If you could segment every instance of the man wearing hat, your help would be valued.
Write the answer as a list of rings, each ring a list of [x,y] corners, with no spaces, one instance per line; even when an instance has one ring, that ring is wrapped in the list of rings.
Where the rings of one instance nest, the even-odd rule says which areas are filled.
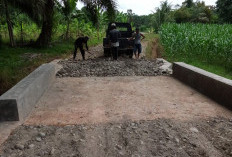
[[[113,59],[116,60],[118,59],[118,51],[119,43],[119,39],[121,35],[120,33],[116,28],[116,24],[114,23],[111,24],[111,29],[112,29],[109,33],[109,38],[111,45],[111,52],[113,56]]]

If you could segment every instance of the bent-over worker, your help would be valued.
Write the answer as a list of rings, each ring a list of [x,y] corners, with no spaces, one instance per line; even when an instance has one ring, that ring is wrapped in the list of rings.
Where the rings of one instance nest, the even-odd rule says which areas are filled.
[[[75,48],[73,55],[73,60],[77,59],[76,58],[77,50],[79,47],[83,60],[85,60],[85,52],[83,48],[84,43],[88,52],[88,47],[87,43],[89,39],[89,37],[87,36],[84,37],[81,37],[77,38],[74,44]]]

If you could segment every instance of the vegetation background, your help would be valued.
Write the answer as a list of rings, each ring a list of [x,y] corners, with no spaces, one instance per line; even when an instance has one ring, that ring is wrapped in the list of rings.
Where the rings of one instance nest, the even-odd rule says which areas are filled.
[[[167,1],[161,2],[160,7],[155,9],[150,15],[139,16],[135,14],[130,10],[126,13],[120,12],[116,9],[118,5],[116,0],[79,0],[85,5],[81,10],[77,9],[77,0],[0,0],[0,94],[2,94],[40,65],[56,58],[64,58],[69,56],[73,50],[73,43],[76,38],[87,34],[90,38],[90,45],[93,46],[102,43],[102,39],[105,35],[105,30],[109,22],[115,21],[120,22],[128,22],[132,24],[133,28],[140,27],[141,31],[149,34],[149,40],[154,41],[161,41],[158,44],[164,48],[162,53],[163,57],[170,61],[183,61],[213,72],[228,78],[232,78],[232,34],[232,4],[231,0],[218,0],[215,6],[208,6],[202,1],[184,0],[181,6],[177,5],[172,5]]]

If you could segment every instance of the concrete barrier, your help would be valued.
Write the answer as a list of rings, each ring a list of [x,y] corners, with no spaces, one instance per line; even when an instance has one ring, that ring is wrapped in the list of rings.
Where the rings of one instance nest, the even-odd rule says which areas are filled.
[[[0,99],[0,121],[17,121],[25,119],[25,117],[29,114],[45,91],[50,85],[54,79],[55,77],[55,66],[52,64],[45,64],[43,65],[42,65],[13,87],[8,91],[1,96]]]
[[[181,62],[177,62],[173,64],[173,76],[179,80],[190,86],[194,88],[203,94],[209,97],[219,103],[227,107],[228,108],[232,109],[232,80],[227,79],[212,73],[206,71],[196,67],[195,67]]]

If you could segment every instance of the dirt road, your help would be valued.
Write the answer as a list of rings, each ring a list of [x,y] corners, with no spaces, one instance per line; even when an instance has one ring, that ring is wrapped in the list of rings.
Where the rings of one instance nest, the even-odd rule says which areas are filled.
[[[127,59],[120,58],[120,60],[106,65],[106,60],[94,61],[92,63],[84,62],[72,63],[67,60],[60,62],[64,68],[57,75],[55,82],[38,103],[35,109],[22,125],[16,128],[11,134],[8,139],[2,146],[1,157],[35,156],[88,157],[109,157],[113,156],[138,157],[164,156],[193,157],[203,156],[228,157],[232,156],[232,112],[223,107],[169,76],[160,72],[159,66],[163,64],[155,61],[137,60],[134,64],[129,64]],[[127,68],[126,75],[119,75],[120,71],[115,70],[111,64],[118,64],[119,69]],[[92,67],[93,71],[89,70],[82,70],[88,66]],[[143,65],[133,69],[134,66],[140,65],[143,61]],[[149,76],[140,76],[152,72]],[[112,78],[113,71],[117,72]],[[99,73],[103,75],[94,75]]]

